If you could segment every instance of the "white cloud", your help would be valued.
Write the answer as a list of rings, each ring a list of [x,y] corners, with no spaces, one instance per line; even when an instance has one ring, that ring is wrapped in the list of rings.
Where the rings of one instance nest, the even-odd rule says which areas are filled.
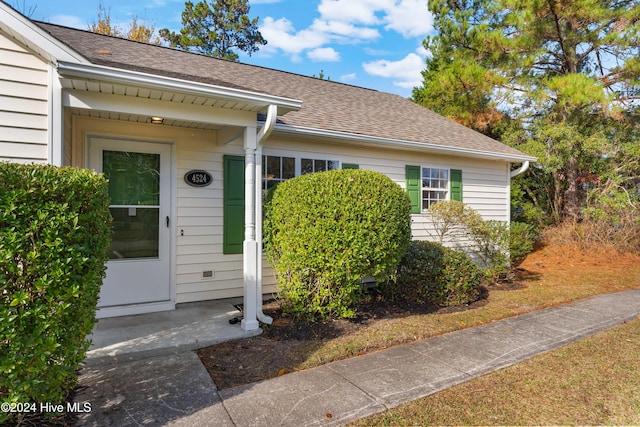
[[[325,48],[319,48],[311,50],[307,53],[307,57],[313,61],[320,62],[336,62],[340,60],[340,54],[331,47],[327,47]]]
[[[297,32],[290,21],[286,18],[282,18],[275,20],[271,17],[266,17],[259,29],[264,38],[268,41],[268,44],[260,49],[264,52],[274,51],[280,49],[286,53],[296,55],[307,49],[314,49],[320,47],[328,41],[327,36],[323,33],[310,30],[304,30]]]
[[[424,36],[433,29],[433,20],[427,6],[427,0],[322,0],[318,8],[322,19],[371,26],[377,26],[384,25],[384,29],[396,31],[406,38]]]
[[[356,40],[369,40],[379,38],[380,34],[377,29],[364,27],[359,27],[347,22],[315,19],[310,29],[326,35],[328,39],[349,42]]]
[[[380,24],[380,18],[376,16],[376,12],[389,6],[395,2],[392,0],[322,0],[320,5],[318,6],[318,10],[324,19],[351,22],[367,25],[376,25]]]
[[[371,75],[394,79],[393,84],[404,88],[411,88],[418,86],[422,83],[421,72],[425,68],[424,58],[415,53],[411,53],[399,61],[379,60],[363,63],[364,70]]]
[[[356,73],[350,73],[348,74],[347,74],[340,76],[339,81],[343,82],[347,82],[355,80],[357,77]]]
[[[427,7],[427,0],[402,0],[398,1],[394,1],[394,7],[385,9],[386,15],[384,19],[385,23],[385,29],[393,30],[399,33],[406,38],[425,36],[433,29],[433,18]]]
[[[81,18],[77,16],[69,15],[54,15],[49,18],[49,20],[51,23],[63,26],[80,29],[87,29],[88,23]]]

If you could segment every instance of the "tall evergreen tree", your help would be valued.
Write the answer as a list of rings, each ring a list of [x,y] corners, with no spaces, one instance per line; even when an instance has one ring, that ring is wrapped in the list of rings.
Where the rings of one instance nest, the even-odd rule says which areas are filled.
[[[213,57],[237,61],[240,56],[233,50],[237,49],[245,52],[250,55],[258,50],[260,46],[268,44],[259,31],[257,26],[259,18],[250,19],[248,15],[250,8],[247,0],[212,0],[209,5],[206,0],[194,4],[190,1],[186,2],[182,17],[183,27],[179,33],[170,32],[167,28],[160,30],[161,37],[173,47],[196,52]]]
[[[608,188],[620,190],[637,198],[636,179],[640,171],[632,153],[637,153],[637,142],[631,137],[637,130],[637,111],[640,92],[640,0],[430,0],[429,5],[438,35],[426,39],[424,45],[433,55],[427,60],[423,86],[414,90],[413,97],[415,101],[487,133],[508,116],[520,125],[501,134],[503,140],[539,157],[538,167],[550,178],[546,187],[551,212],[556,219],[576,217],[584,205],[588,189],[607,183]],[[615,176],[611,171],[624,169],[626,174]]]

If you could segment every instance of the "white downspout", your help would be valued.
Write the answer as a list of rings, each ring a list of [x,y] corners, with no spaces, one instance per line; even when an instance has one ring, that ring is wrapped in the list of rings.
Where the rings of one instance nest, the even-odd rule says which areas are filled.
[[[255,226],[257,246],[257,284],[256,288],[257,318],[262,322],[266,324],[271,324],[274,320],[263,313],[262,306],[262,257],[262,203],[263,197],[261,189],[262,177],[262,144],[268,137],[271,133],[275,125],[277,116],[277,105],[269,105],[265,123],[258,133],[257,138],[256,163],[255,173],[256,177],[255,208]]]
[[[525,172],[529,167],[530,163],[529,161],[525,161],[521,166],[521,167],[517,169],[510,172],[510,177],[513,178]]]
[[[277,115],[277,105],[269,105],[266,120],[264,125],[258,133],[257,138],[257,143],[259,147],[262,143],[266,140],[273,130],[276,123]]]

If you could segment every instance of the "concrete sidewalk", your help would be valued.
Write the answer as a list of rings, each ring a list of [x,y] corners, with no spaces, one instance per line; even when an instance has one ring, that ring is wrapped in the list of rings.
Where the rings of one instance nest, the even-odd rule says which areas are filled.
[[[605,330],[637,317],[640,313],[640,288],[618,293],[598,296],[564,306],[539,311],[405,345],[253,384],[218,391],[195,354],[189,351],[132,360],[88,364],[81,372],[80,383],[83,388],[75,397],[76,402],[91,402],[92,412],[80,415],[80,425],[95,426],[180,425],[225,426],[273,426],[340,425],[425,396]]]

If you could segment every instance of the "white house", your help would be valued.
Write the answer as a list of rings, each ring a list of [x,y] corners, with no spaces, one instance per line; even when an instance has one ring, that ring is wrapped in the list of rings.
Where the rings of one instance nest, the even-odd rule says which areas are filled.
[[[245,309],[242,327],[247,330],[258,328],[258,319],[268,321],[261,312],[262,294],[274,291],[275,278],[263,261],[261,239],[262,190],[277,182],[304,173],[340,168],[361,168],[383,172],[409,192],[413,209],[413,238],[425,238],[426,217],[423,211],[434,201],[452,199],[464,201],[488,219],[509,220],[511,175],[525,169],[533,158],[434,113],[396,95],[295,74],[223,60],[29,20],[0,1],[0,160],[86,167],[108,175],[115,229],[106,276],[101,293],[98,316],[105,317],[174,309],[178,303],[243,296]],[[513,164],[523,164],[518,171],[511,172]]]

